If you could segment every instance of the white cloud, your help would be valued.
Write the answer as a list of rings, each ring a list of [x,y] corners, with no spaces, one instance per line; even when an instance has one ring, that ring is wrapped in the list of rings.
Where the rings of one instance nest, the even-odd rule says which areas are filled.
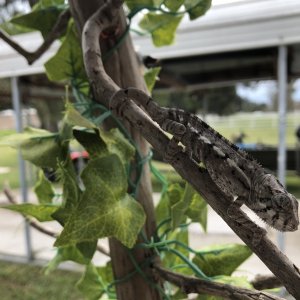
[[[241,97],[246,99],[252,102],[270,104],[274,95],[276,91],[276,82],[274,81],[263,81],[259,82],[255,82],[251,83],[247,86],[241,83],[237,84],[236,88],[237,94]]]

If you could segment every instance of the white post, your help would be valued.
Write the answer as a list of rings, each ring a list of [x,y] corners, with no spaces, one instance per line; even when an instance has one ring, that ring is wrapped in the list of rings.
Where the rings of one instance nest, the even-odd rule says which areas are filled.
[[[17,77],[11,77],[11,84],[12,100],[15,116],[16,131],[20,134],[23,130],[22,121],[22,113],[20,97],[19,86]],[[26,168],[24,160],[22,158],[20,151],[18,151],[19,173],[20,171],[19,177],[22,200],[24,203],[28,202],[27,188],[26,175]],[[25,234],[26,252],[28,261],[33,259],[33,254],[31,240],[31,235],[29,223],[25,222],[24,231],[25,229]]]
[[[278,105],[279,125],[278,123],[279,129],[279,139],[278,150],[277,163],[278,167],[277,171],[278,177],[281,183],[285,186],[286,168],[286,117],[287,83],[287,48],[284,44],[278,47]],[[285,250],[285,241],[283,233],[278,233],[278,238],[277,236],[278,244],[279,248],[283,251]]]

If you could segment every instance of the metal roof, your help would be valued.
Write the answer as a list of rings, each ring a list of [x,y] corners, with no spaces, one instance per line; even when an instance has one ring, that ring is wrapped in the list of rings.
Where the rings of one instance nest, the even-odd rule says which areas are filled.
[[[172,58],[241,50],[300,43],[300,0],[246,0],[244,1],[227,1],[228,3],[220,5],[214,5],[204,17],[191,22],[185,19],[178,29],[175,43],[171,46],[156,48],[152,45],[150,37],[133,34],[134,45],[139,52],[143,55],[150,55],[159,58]],[[24,75],[44,72],[43,63],[55,53],[59,45],[57,41],[42,58],[35,62],[32,66],[28,66],[26,60],[19,55],[4,42],[0,40],[0,77],[7,77],[19,75]],[[13,38],[27,49],[32,50],[36,49],[43,39],[38,32],[24,34]]]

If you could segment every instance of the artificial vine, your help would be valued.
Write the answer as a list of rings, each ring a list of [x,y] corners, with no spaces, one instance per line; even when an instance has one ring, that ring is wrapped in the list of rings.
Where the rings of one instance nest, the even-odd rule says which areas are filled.
[[[77,286],[88,299],[100,298],[105,295],[110,299],[115,298],[114,286],[128,280],[137,273],[141,274],[147,282],[159,291],[164,299],[180,299],[183,295],[179,289],[166,284],[163,288],[150,280],[143,270],[152,264],[155,257],[150,257],[140,264],[135,261],[132,251],[137,248],[152,249],[154,254],[161,258],[163,264],[171,269],[209,281],[229,282],[249,288],[247,279],[230,277],[232,273],[252,252],[246,247],[239,245],[216,246],[206,250],[194,250],[189,246],[188,235],[188,228],[191,223],[199,223],[205,232],[207,219],[207,207],[205,201],[189,186],[171,185],[151,163],[152,153],[143,158],[140,151],[128,132],[106,107],[93,101],[84,71],[81,48],[71,19],[60,48],[54,57],[45,64],[48,77],[52,80],[68,80],[73,96],[66,95],[66,111],[60,132],[52,133],[35,129],[27,129],[25,133],[4,138],[1,142],[20,149],[24,157],[39,169],[52,168],[56,173],[63,191],[60,196],[41,170],[35,190],[39,200],[38,204],[18,204],[1,207],[19,212],[28,217],[34,217],[41,222],[52,220],[58,222],[65,227],[56,240],[57,254],[48,266],[47,272],[53,271],[62,261],[69,260],[86,265],[86,271]],[[120,45],[131,28],[131,20],[141,12],[148,11],[138,24],[143,31],[151,34],[154,44],[158,46],[169,44],[173,41],[175,32],[184,15],[188,14],[192,20],[204,14],[210,6],[211,0],[195,0],[159,1],[155,0],[135,1],[125,1],[129,10],[127,15],[128,23],[127,29],[115,45],[106,55],[105,60]],[[149,164],[152,172],[162,183],[161,198],[156,208],[156,213],[158,224],[154,236],[148,241],[142,229],[146,216],[139,203],[134,200],[138,190],[144,164]],[[98,239],[114,236],[128,248],[128,256],[135,268],[132,272],[121,278],[113,279],[110,263],[99,268],[94,266],[91,261],[96,250]],[[66,9],[63,1],[44,1],[39,2],[30,14],[14,18],[12,22],[35,29],[39,29],[45,36],[54,22],[54,17]],[[76,140],[89,154],[89,161],[78,178],[69,157],[70,142]],[[117,128],[107,132],[99,128],[107,118],[113,118]],[[159,69],[151,70],[147,76],[148,88],[152,89]],[[133,183],[129,178],[131,163],[134,158],[136,178]],[[43,16],[46,26],[40,29],[37,22]],[[219,268],[215,268],[216,260],[220,264]],[[139,237],[142,242],[135,243]]]

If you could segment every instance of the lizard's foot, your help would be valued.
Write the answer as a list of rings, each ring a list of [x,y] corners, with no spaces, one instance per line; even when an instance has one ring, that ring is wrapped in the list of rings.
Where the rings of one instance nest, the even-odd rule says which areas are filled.
[[[181,139],[182,135],[186,132],[186,127],[182,124],[176,121],[170,119],[166,119],[158,123],[160,124],[162,129],[176,137],[176,138]]]
[[[164,159],[166,162],[171,164],[174,163],[176,154],[182,151],[183,150],[181,146],[178,145],[178,141],[177,139],[173,137],[168,144],[164,157]]]

